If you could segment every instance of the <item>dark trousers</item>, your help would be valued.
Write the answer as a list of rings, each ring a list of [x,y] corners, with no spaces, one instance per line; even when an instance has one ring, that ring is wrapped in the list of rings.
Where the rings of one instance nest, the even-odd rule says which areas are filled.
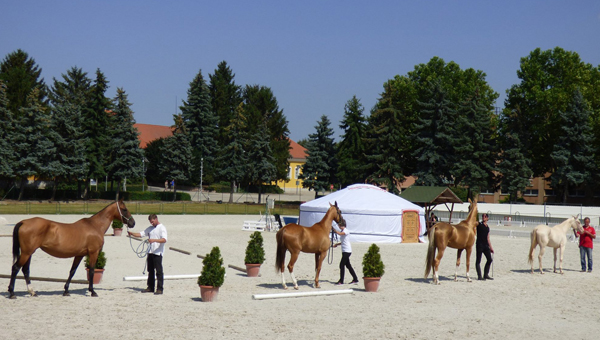
[[[482,254],[485,255],[486,259],[486,263],[484,267],[484,276],[482,277],[488,277],[489,272],[491,264],[493,260],[491,254],[490,248],[488,247],[483,247],[481,248],[476,248],[476,269],[478,277],[478,278],[482,278],[481,272],[480,265],[482,258]]]
[[[157,285],[157,290],[163,290],[164,276],[162,262],[162,256],[154,254],[148,254],[147,263],[148,270],[148,274],[147,287],[152,290],[154,290],[155,284],[155,275],[156,273]]]
[[[340,269],[340,278],[339,282],[343,283],[345,274],[345,268],[349,268],[348,269],[353,278],[353,281],[358,281],[358,278],[350,262],[350,259],[351,253],[347,252],[342,252],[342,258],[339,265]]]

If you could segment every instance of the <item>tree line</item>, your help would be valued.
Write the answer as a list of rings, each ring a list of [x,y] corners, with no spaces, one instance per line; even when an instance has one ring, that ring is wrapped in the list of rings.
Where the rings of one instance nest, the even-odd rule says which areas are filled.
[[[419,185],[439,185],[466,188],[469,193],[501,189],[514,201],[522,194],[533,176],[544,176],[564,202],[572,190],[583,188],[589,192],[597,189],[600,162],[600,67],[583,62],[577,53],[557,47],[550,50],[536,49],[521,59],[517,74],[519,82],[509,87],[502,111],[494,107],[499,94],[487,83],[484,71],[468,68],[463,70],[458,64],[435,57],[404,75],[397,75],[383,83],[383,90],[368,117],[360,100],[354,96],[345,103],[339,142],[335,140],[329,118],[325,113],[315,127],[315,132],[299,143],[307,148],[307,159],[302,171],[303,186],[319,193],[333,185],[339,188],[355,183],[371,182],[396,193],[407,176],[415,176]],[[81,68],[73,67],[47,88],[40,76],[42,70],[25,52],[18,50],[6,56],[0,65],[0,180],[24,183],[29,176],[53,179],[55,183],[76,182],[84,198],[91,178],[108,178],[119,183],[126,178],[140,178],[145,172],[142,164],[148,165],[147,176],[157,181],[168,180],[191,185],[227,182],[233,195],[235,188],[253,186],[262,188],[263,184],[288,179],[289,137],[288,122],[271,89],[264,86],[235,84],[235,75],[224,60],[205,81],[201,69],[191,81],[179,113],[173,116],[173,136],[153,141],[143,150],[139,149],[131,106],[123,89],[118,87],[116,97],[107,98],[108,80],[98,68],[92,81]]]
[[[425,64],[420,64],[405,75],[398,75],[383,84],[383,91],[367,117],[359,98],[353,97],[345,104],[340,140],[335,142],[330,120],[324,114],[315,127],[315,132],[299,143],[307,148],[307,160],[302,173],[303,185],[318,192],[328,190],[331,183],[341,188],[353,183],[374,183],[396,194],[407,176],[415,176],[417,185],[465,187],[470,197],[476,192],[501,190],[509,194],[509,201],[515,201],[522,196],[532,177],[544,176],[561,201],[565,203],[570,192],[584,187],[590,195],[598,188],[600,168],[600,67],[583,62],[577,53],[557,47],[549,50],[536,49],[521,59],[517,75],[520,82],[509,87],[502,111],[493,106],[499,95],[487,84],[485,72],[470,68],[463,70],[458,64],[435,57]]]

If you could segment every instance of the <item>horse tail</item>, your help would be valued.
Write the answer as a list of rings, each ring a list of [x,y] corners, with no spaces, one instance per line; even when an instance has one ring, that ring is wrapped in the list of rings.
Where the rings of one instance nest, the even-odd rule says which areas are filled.
[[[428,239],[429,243],[428,248],[426,259],[426,267],[425,271],[424,278],[427,279],[432,268],[433,263],[435,256],[436,251],[435,244],[435,237],[436,225],[434,224],[430,229],[428,233]]]
[[[531,239],[531,244],[528,259],[528,263],[531,264],[532,264],[533,260],[533,256],[534,250],[537,244],[537,228],[535,228],[531,233],[530,237]]]
[[[277,245],[276,255],[275,268],[277,273],[280,273],[284,271],[284,267],[286,251],[283,238],[284,234],[286,228],[284,227],[278,231],[276,235]]]
[[[20,257],[20,245],[19,234],[19,230],[23,223],[24,222],[20,222],[15,225],[15,226],[13,230],[13,265],[19,261]]]

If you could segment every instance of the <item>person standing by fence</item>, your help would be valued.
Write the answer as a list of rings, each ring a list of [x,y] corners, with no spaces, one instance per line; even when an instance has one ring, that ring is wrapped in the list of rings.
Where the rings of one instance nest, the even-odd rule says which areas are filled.
[[[596,233],[594,228],[590,224],[590,218],[585,216],[584,221],[583,231],[575,233],[580,237],[579,243],[582,272],[586,272],[586,255],[587,257],[587,272],[591,273],[593,268],[593,260],[592,255],[593,245],[593,241],[596,237]]]

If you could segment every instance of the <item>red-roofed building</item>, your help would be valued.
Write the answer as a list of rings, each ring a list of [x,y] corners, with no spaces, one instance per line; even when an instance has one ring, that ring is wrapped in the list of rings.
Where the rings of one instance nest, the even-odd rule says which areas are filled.
[[[138,138],[140,141],[140,148],[145,149],[148,143],[155,140],[172,136],[173,132],[170,126],[166,126],[146,124],[134,124],[134,127],[138,129],[139,134]]]

